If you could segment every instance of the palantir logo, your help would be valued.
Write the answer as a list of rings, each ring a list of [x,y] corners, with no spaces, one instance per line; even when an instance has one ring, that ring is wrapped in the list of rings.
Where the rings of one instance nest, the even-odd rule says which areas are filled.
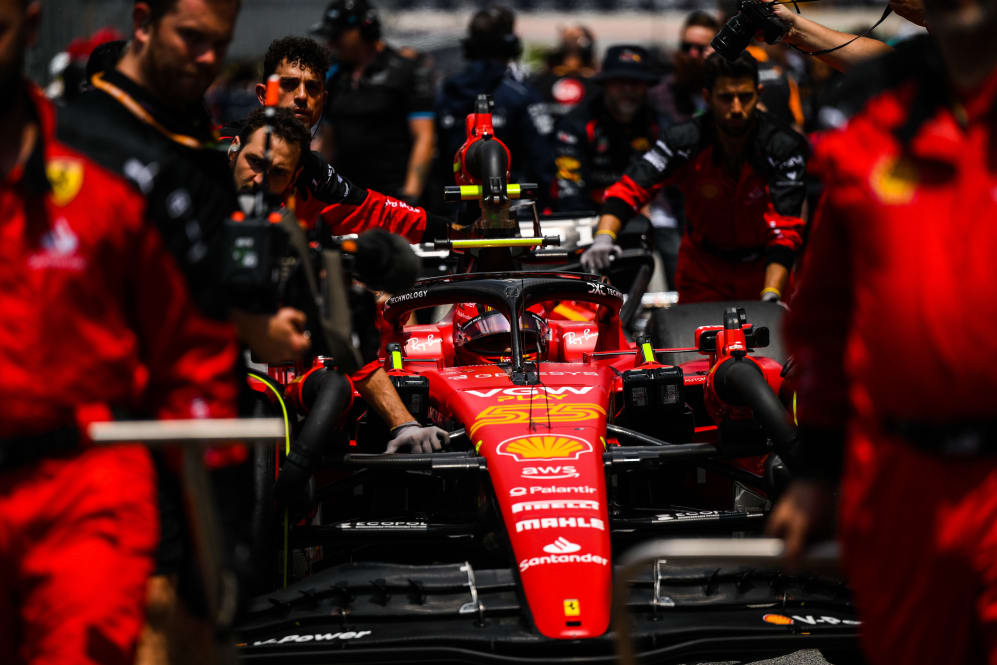
[[[543,547],[543,551],[549,554],[569,554],[577,552],[581,549],[580,545],[571,542],[563,537],[559,537],[553,542]]]

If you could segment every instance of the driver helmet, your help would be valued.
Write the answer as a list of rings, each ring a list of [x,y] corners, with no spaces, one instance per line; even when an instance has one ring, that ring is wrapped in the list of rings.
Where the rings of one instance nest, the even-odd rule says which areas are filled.
[[[511,361],[511,341],[509,321],[503,313],[488,306],[464,303],[454,306],[454,345],[457,362],[461,364],[494,364]],[[537,305],[524,312],[520,319],[520,329],[524,337],[523,360],[534,362],[542,359],[545,355],[550,337],[550,327],[542,316],[543,308]]]

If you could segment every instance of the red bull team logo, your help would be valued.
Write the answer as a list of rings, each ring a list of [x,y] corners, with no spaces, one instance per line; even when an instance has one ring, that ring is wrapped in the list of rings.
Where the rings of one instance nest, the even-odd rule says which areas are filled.
[[[519,462],[564,460],[568,459],[577,460],[580,454],[584,452],[592,452],[593,447],[588,441],[569,435],[533,435],[522,437],[514,437],[501,442],[495,449],[500,454],[510,456]]]

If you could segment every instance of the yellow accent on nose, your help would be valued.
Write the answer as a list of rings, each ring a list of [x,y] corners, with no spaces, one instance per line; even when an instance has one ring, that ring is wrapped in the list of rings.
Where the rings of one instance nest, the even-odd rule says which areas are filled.
[[[402,370],[402,356],[400,351],[392,351],[392,368],[396,370]]]

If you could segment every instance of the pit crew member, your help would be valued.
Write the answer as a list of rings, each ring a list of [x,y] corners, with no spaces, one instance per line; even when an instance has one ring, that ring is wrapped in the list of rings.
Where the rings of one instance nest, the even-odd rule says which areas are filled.
[[[992,258],[997,250],[997,173],[995,167],[997,88],[997,4],[994,0],[926,0],[926,20],[932,31],[849,73],[832,116],[851,120],[817,142],[814,163],[826,186],[787,327],[788,340],[800,371],[798,401],[803,480],[791,486],[772,514],[771,532],[784,535],[791,555],[798,555],[805,538],[829,524],[835,478],[841,470],[838,526],[846,572],[862,622],[862,644],[870,664],[997,663],[997,449],[995,404],[997,348],[991,331],[997,312],[992,286],[997,275]]]
[[[37,35],[42,3],[0,0],[0,81],[7,92],[0,103],[0,236],[0,307],[5,315],[0,331],[0,395],[5,415],[0,421],[0,555],[4,566],[0,595],[0,662],[32,664],[130,665],[134,660],[158,535],[155,472],[148,452],[142,447],[96,447],[87,443],[86,425],[118,415],[162,418],[233,417],[236,409],[236,336],[231,324],[209,317],[201,304],[212,302],[211,285],[194,280],[183,257],[197,242],[179,244],[146,217],[156,215],[138,185],[105,168],[63,139],[53,108],[36,87],[21,78],[25,48]],[[53,349],[69,355],[54,359]]]
[[[115,69],[99,73],[91,81],[93,88],[69,106],[77,128],[70,128],[75,143],[83,146],[104,165],[141,183],[156,219],[171,241],[186,242],[187,222],[196,219],[205,240],[213,239],[230,213],[237,208],[234,190],[224,154],[214,149],[217,137],[203,103],[204,91],[218,73],[231,36],[239,3],[234,0],[142,0],[135,4],[135,32]],[[225,310],[233,318],[241,337],[259,357],[273,363],[300,357],[311,345],[303,330],[302,313],[288,307],[273,313],[253,292],[230,292],[204,305],[215,314]],[[219,281],[217,257],[207,255],[198,247],[186,257],[198,281]]]
[[[221,284],[219,243],[224,221],[237,208],[235,191],[224,153],[216,150],[216,136],[203,104],[203,93],[217,75],[232,37],[240,0],[137,0],[133,6],[133,34],[116,68],[94,76],[91,89],[60,113],[60,124],[66,141],[106,167],[132,180],[145,197],[148,222],[160,232],[189,280],[205,288],[191,292],[200,307],[215,318],[233,320],[240,337],[261,358],[273,362],[301,355],[311,345],[303,330],[304,314],[289,307],[274,312],[270,303],[261,302],[259,294],[248,290],[209,288]],[[158,478],[160,531],[156,571],[149,583],[148,605],[139,662],[155,662],[178,645],[205,652],[211,649],[213,627],[206,621],[189,620],[181,638],[173,630],[183,607],[195,611],[200,598],[176,475],[163,466]],[[211,460],[226,548],[233,569],[243,572],[248,564],[237,543],[243,539],[245,501],[239,501],[243,456]]]
[[[606,189],[620,178],[633,159],[647,151],[658,137],[658,121],[647,100],[648,85],[659,79],[651,68],[647,50],[635,45],[617,45],[608,48],[601,71],[593,78],[599,89],[565,116],[558,125],[555,144],[557,173],[556,186],[556,207],[560,210],[582,210],[601,207]]]
[[[389,46],[381,37],[381,26],[376,10],[367,0],[332,0],[315,32],[324,37],[334,53],[338,65],[327,81],[328,99],[324,110],[332,130],[332,156],[344,172],[358,185],[393,196],[414,205],[421,198],[431,166],[436,142],[433,106],[433,81],[428,59],[418,54],[404,54]]]
[[[444,181],[453,182],[452,157],[466,141],[465,117],[473,111],[478,94],[491,94],[494,104],[492,118],[497,136],[506,144],[511,154],[510,182],[535,182],[540,186],[538,200],[547,202],[554,177],[553,135],[554,123],[538,93],[524,84],[522,77],[514,62],[523,49],[514,29],[515,16],[511,10],[501,5],[493,5],[474,13],[468,26],[468,33],[462,44],[467,65],[458,73],[445,79],[436,100],[436,111],[439,127],[438,170],[445,174]]]
[[[710,112],[686,124],[669,128],[655,146],[629,168],[623,178],[608,189],[594,244],[581,259],[588,269],[603,269],[620,250],[613,242],[624,221],[634,215],[664,184],[675,184],[685,196],[686,226],[679,252],[676,281],[680,302],[744,299],[781,300],[785,295],[804,225],[800,215],[806,192],[803,179],[808,149],[804,138],[757,109],[759,87],[756,62],[745,53],[732,63],[715,53],[707,59],[704,92]]]
[[[253,112],[242,129],[237,144],[238,149],[229,153],[236,186],[240,193],[255,193],[263,186],[263,180],[266,124],[271,128],[271,156],[267,184],[269,193],[284,198],[290,196],[295,189],[295,179],[301,171],[301,156],[309,153],[309,135],[305,127],[288,108],[278,108],[269,122],[262,109]],[[350,378],[369,406],[379,413],[391,430],[392,437],[387,444],[387,453],[411,448],[412,452],[428,452],[437,451],[448,442],[448,434],[438,427],[421,427],[408,411],[379,362],[374,361],[352,374]]]
[[[448,220],[400,200],[358,186],[339,174],[317,151],[309,150],[301,160],[302,174],[296,180],[297,185],[293,194],[293,204],[296,216],[311,228],[315,227],[320,219],[332,235],[347,235],[375,227],[380,227],[403,236],[413,243],[426,242],[445,236]],[[275,74],[281,79],[278,106],[290,109],[301,122],[311,129],[312,143],[314,148],[316,132],[321,122],[326,96],[325,79],[329,66],[328,58],[321,46],[312,39],[298,37],[287,37],[271,42],[264,60],[264,80]],[[222,140],[233,140],[239,133],[239,126],[222,129]],[[264,103],[266,83],[258,83],[257,92],[260,103]]]

